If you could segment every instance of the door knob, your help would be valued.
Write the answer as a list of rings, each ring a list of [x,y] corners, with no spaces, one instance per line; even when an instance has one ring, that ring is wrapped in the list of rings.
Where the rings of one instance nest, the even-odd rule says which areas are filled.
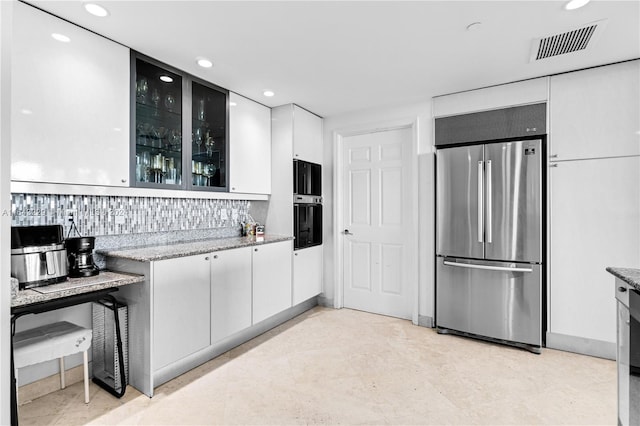
[[[348,229],[345,229],[343,232],[344,235],[355,235],[348,230]]]

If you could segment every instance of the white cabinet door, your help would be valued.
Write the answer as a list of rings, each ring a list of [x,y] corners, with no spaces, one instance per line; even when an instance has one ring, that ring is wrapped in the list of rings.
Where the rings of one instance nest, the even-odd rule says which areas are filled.
[[[640,154],[640,138],[637,132],[640,130],[640,103],[637,98],[640,91],[640,60],[553,76],[550,81],[550,154],[558,160],[635,155]]]
[[[251,272],[252,252],[250,247],[220,251],[213,254],[211,261],[211,327],[212,343],[217,342],[252,325],[252,276]]]
[[[129,162],[130,56],[127,48],[20,2],[16,2],[13,41],[12,64],[12,161],[11,180],[24,181],[116,186],[128,186]],[[71,40],[63,42],[52,39],[52,32],[66,36]]]
[[[292,241],[285,241],[257,246],[252,248],[253,260],[252,274],[253,278],[253,325],[257,323],[287,309],[292,306],[292,262],[291,258],[292,246]]]
[[[313,297],[316,296],[322,292],[322,245],[294,251],[293,259],[293,305],[296,305]]]
[[[293,148],[294,158],[320,164],[322,164],[323,156],[323,150],[322,119],[319,117],[303,109],[294,104],[293,113]]]
[[[550,169],[551,198],[550,269],[549,297],[550,315],[549,332],[610,342],[616,341],[616,322],[615,299],[610,286],[611,277],[605,270],[606,266],[640,267],[640,157],[563,162]]]
[[[152,364],[154,372],[166,366],[210,345],[211,339],[210,296],[210,255],[198,255],[158,261],[152,263],[153,335],[153,347]]]
[[[267,107],[230,91],[229,97],[230,107],[229,111],[230,187],[230,192],[270,194],[271,190],[271,110]]]

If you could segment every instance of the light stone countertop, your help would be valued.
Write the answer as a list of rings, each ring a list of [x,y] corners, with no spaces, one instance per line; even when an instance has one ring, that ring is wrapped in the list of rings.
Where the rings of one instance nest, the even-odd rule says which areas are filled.
[[[632,286],[637,290],[640,291],[640,269],[630,268],[610,267],[605,268],[608,272]]]
[[[203,240],[163,245],[139,247],[114,250],[96,250],[96,253],[108,257],[118,258],[146,262],[155,261],[208,253],[223,250],[260,245],[290,240],[293,240],[293,236],[279,235],[266,235],[263,237],[249,236],[245,237],[235,237]]]
[[[67,281],[42,287],[37,288],[48,293],[42,293],[34,289],[18,290],[14,298],[12,294],[11,307],[18,307],[36,303],[45,302],[94,291],[110,288],[119,287],[144,281],[144,276],[119,272],[105,271],[101,271],[98,275],[90,277],[76,278],[69,278]]]

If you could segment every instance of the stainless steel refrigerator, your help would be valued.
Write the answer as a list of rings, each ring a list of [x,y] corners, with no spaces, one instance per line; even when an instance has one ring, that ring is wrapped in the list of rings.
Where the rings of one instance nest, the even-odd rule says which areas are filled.
[[[542,140],[538,139],[441,148],[437,152],[437,216],[436,325],[439,332],[463,333],[524,347],[538,354],[543,343],[542,336],[543,265],[542,260],[543,235],[542,218],[543,187],[542,182]]]

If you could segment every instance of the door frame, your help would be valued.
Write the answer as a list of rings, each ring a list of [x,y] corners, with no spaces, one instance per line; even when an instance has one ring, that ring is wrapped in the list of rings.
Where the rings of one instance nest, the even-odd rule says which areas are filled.
[[[418,227],[419,221],[418,178],[419,174],[418,165],[418,117],[408,117],[388,121],[351,126],[343,129],[333,130],[334,176],[333,186],[334,200],[334,206],[333,211],[334,219],[333,240],[335,257],[334,268],[335,279],[334,288],[334,308],[339,309],[344,307],[344,236],[341,232],[344,228],[343,215],[344,211],[343,192],[344,176],[344,160],[342,151],[344,139],[348,137],[401,129],[410,129],[412,134],[411,147],[411,172],[409,196],[414,200],[411,210],[411,224],[416,231],[411,234],[409,245],[409,253],[411,253],[407,282],[410,283],[409,290],[413,299],[411,316],[413,324],[418,325],[419,311],[419,236]]]

